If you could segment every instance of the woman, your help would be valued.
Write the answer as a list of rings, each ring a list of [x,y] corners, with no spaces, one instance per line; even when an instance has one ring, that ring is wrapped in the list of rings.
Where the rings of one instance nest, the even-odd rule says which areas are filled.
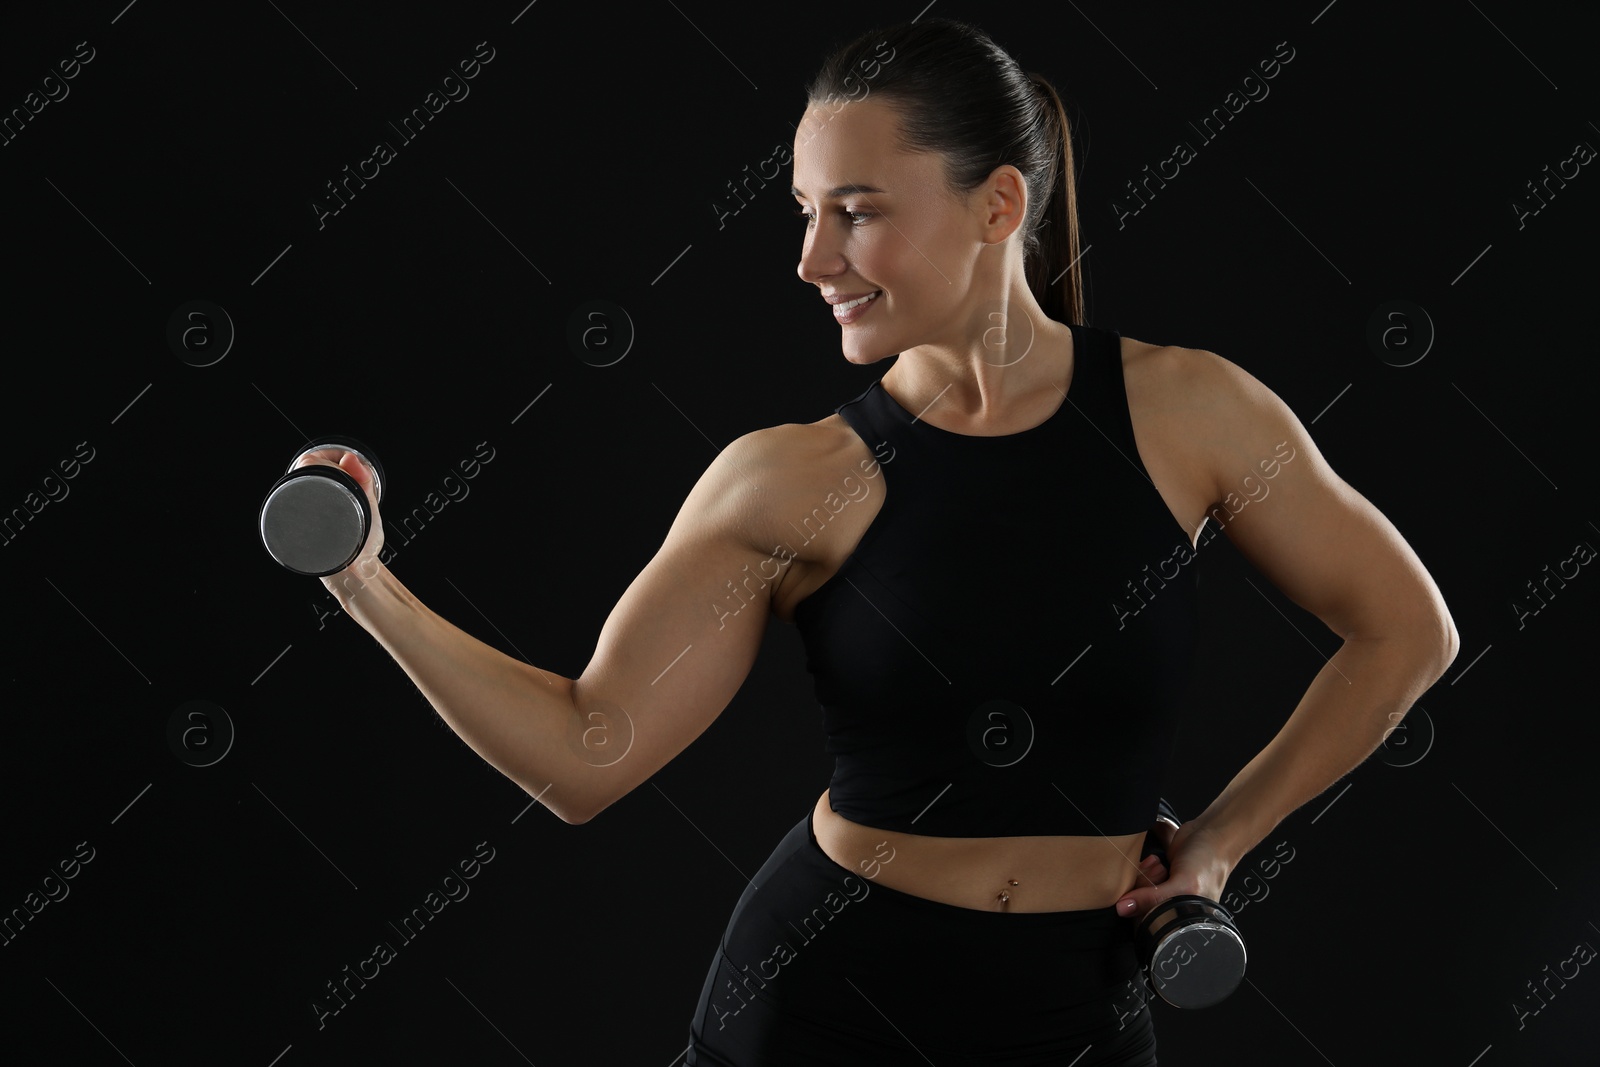
[[[800,628],[837,765],[831,786],[782,841],[740,899],[705,978],[686,1062],[697,1067],[797,1064],[1155,1064],[1155,1041],[1130,936],[1136,919],[1177,892],[1220,899],[1229,873],[1275,824],[1359,763],[1456,655],[1455,627],[1431,578],[1390,523],[1330,470],[1292,411],[1249,374],[1210,352],[1147,344],[1084,324],[1069,126],[1057,93],[970,25],[936,18],[865,34],[832,54],[813,83],[794,147],[794,194],[806,228],[798,275],[833,306],[846,359],[864,365],[899,356],[862,394],[819,421],[760,429],[733,441],[693,487],[659,551],[618,601],[580,678],[565,679],[504,656],[433,615],[379,561],[381,521],[357,564],[324,582],[476,751],[569,823],[586,822],[686,748],[727,705],[748,673],[770,614]],[[1346,639],[1277,736],[1202,813],[1163,837],[1171,867],[1141,856],[1175,738],[1177,704],[1195,646],[1195,542],[1208,517],[1285,593]],[[355,456],[334,451],[304,461],[337,462],[368,486],[371,478]]]

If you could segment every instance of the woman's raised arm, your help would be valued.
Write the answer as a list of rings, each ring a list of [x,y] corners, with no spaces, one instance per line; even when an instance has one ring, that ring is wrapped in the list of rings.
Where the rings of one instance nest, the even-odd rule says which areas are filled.
[[[383,544],[381,519],[356,563],[322,580],[349,614],[389,652],[449,726],[483,758],[569,824],[581,824],[638,785],[690,744],[727,706],[749,673],[762,640],[775,581],[751,580],[753,574],[773,575],[778,565],[757,539],[785,483],[780,464],[799,428],[792,424],[749,432],[728,445],[696,481],[656,554],[626,589],[602,628],[594,655],[578,679],[569,679],[508,656],[458,628],[421,603],[376,557]],[[376,517],[370,474],[354,455],[345,454],[340,465],[366,488]],[[560,606],[529,597],[528,610],[559,613]],[[332,462],[330,455],[305,462]]]

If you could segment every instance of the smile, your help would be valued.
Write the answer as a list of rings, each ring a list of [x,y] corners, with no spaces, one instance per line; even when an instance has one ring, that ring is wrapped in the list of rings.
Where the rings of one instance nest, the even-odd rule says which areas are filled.
[[[881,295],[881,290],[860,298],[833,306],[833,312],[837,321],[844,323],[852,322],[866,312],[868,305]]]

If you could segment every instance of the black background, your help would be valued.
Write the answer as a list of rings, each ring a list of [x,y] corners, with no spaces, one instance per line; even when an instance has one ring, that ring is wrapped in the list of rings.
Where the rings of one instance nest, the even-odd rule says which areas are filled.
[[[95,856],[0,952],[0,1039],[13,1063],[674,1063],[726,916],[753,871],[828,782],[829,765],[797,633],[776,623],[744,689],[696,744],[594,822],[567,827],[459,742],[377,644],[320,587],[274,567],[252,532],[260,496],[309,434],[353,432],[380,452],[397,508],[412,509],[484,441],[495,457],[395,558],[393,570],[428,605],[496,647],[571,678],[581,673],[610,608],[657,547],[688,488],[728,441],[759,426],[819,419],[886,369],[846,364],[831,317],[794,271],[803,230],[779,177],[718,226],[726,185],[792,141],[805,83],[832,41],[918,14],[918,3],[787,7],[701,2],[422,6],[111,4],[14,7],[0,21],[0,110],[9,113],[85,40],[95,57],[0,153],[5,202],[6,444],[0,511],[11,515],[86,441],[94,458],[0,547],[6,614],[1,913],[10,914],[83,841]],[[939,0],[928,13],[970,19],[1059,86],[1075,121],[1090,322],[1148,341],[1211,349],[1243,366],[1294,407],[1333,467],[1399,527],[1442,588],[1463,640],[1456,662],[1385,750],[1282,823],[1235,873],[1234,888],[1279,841],[1296,853],[1238,916],[1251,948],[1249,985],[1203,1013],[1154,1007],[1163,1065],[1571,1063],[1600,992],[1587,966],[1520,1028],[1513,1002],[1584,941],[1600,946],[1588,834],[1597,579],[1587,566],[1521,627],[1511,602],[1581,541],[1600,546],[1593,459],[1595,178],[1589,165],[1518,226],[1525,183],[1599,139],[1592,45],[1570,5],[1190,4],[983,5]],[[1218,539],[1203,562],[1206,631],[1172,799],[1196,813],[1273,734],[1338,641]],[[320,1030],[310,1004],[483,841],[495,851],[470,888]],[[225,359],[193,367],[166,341],[169,318],[192,299],[221,305],[237,333]],[[203,768],[179,760],[167,724],[192,699],[220,705],[237,734],[223,759]],[[624,359],[600,368],[567,340],[577,309],[597,298],[623,307],[637,335]],[[412,144],[388,130],[483,40],[495,57]],[[1189,129],[1282,42],[1295,57],[1211,144]],[[1181,138],[1199,155],[1120,228],[1112,200]],[[398,157],[320,228],[311,202],[384,138]],[[1397,299],[1426,309],[1404,323],[1421,361],[1367,344],[1374,311]],[[993,1005],[974,1005],[974,1025],[1004,1025],[1003,975]]]

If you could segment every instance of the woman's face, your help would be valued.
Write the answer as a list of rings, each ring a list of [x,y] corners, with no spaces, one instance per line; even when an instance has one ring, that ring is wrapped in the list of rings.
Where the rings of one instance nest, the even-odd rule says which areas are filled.
[[[909,153],[897,147],[897,118],[890,105],[870,96],[859,101],[808,107],[795,136],[793,183],[798,209],[805,214],[803,247],[796,273],[827,297],[880,293],[849,321],[841,322],[843,354],[852,362],[869,363],[931,341],[950,341],[959,329],[977,257],[984,246],[980,214],[951,195],[944,181],[942,157],[936,153]],[[831,312],[819,301],[818,314]]]

